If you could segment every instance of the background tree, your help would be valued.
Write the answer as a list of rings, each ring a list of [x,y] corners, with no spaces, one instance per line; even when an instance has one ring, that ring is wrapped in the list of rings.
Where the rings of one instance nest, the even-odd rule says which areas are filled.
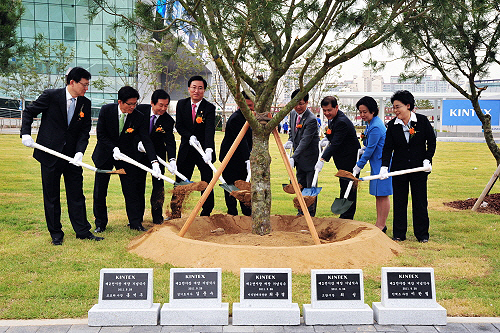
[[[487,76],[490,65],[499,63],[498,51],[500,36],[500,2],[496,0],[462,0],[446,1],[437,0],[433,1],[424,1],[424,5],[432,5],[433,9],[424,16],[418,16],[406,25],[397,30],[396,36],[403,50],[403,59],[407,60],[403,79],[422,75],[429,69],[435,69],[439,71],[444,79],[450,83],[457,91],[471,102],[477,116],[481,122],[487,145],[498,165],[500,161],[500,149],[494,140],[491,128],[491,116],[483,114],[479,104],[481,93],[485,88],[479,87],[475,84],[476,80]],[[467,82],[468,88],[461,87],[459,82],[462,78]],[[418,70],[409,70],[416,65],[420,66]]]
[[[0,74],[6,74],[12,69],[9,63],[10,58],[21,55],[23,50],[22,45],[16,34],[17,29],[24,11],[21,0],[5,0],[0,2],[0,48],[3,52],[0,52]]]
[[[252,174],[252,216],[254,233],[265,234],[270,232],[270,214],[271,204],[269,136],[279,123],[291,110],[331,69],[365,51],[382,43],[392,35],[398,26],[411,17],[402,15],[414,9],[418,1],[350,0],[301,0],[297,1],[267,0],[246,1],[240,0],[178,0],[188,15],[176,22],[190,23],[204,35],[210,54],[253,131],[253,148],[251,156]],[[271,118],[267,119],[278,82],[290,68],[299,64],[301,68],[298,77],[300,93]],[[247,73],[246,67],[258,55],[266,65],[266,75],[254,76]],[[137,22],[145,28],[155,10],[151,8],[132,18],[123,18],[129,22]],[[255,116],[248,108],[240,92],[242,88],[255,91]],[[312,62],[319,57],[322,65],[309,76],[308,71]],[[101,9],[107,8],[106,0],[93,0]]]
[[[33,44],[26,47],[25,53],[11,64],[13,70],[8,74],[0,79],[0,88],[9,96],[22,102],[22,110],[24,110],[26,99],[33,99],[42,93],[45,89],[65,87],[65,75],[68,68],[74,58],[74,49],[70,49],[61,42],[50,44],[47,42],[43,35],[37,35]]]

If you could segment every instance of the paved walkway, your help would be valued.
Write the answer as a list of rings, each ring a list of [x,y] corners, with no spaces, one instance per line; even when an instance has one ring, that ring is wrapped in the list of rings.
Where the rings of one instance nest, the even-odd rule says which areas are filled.
[[[343,325],[309,326],[302,324],[298,326],[176,326],[137,326],[115,327],[89,327],[86,319],[31,320],[0,320],[0,333],[171,333],[259,333],[319,333],[352,332],[366,332],[391,333],[398,332],[421,333],[435,333],[439,332],[450,333],[500,333],[500,317],[489,318],[465,317],[448,317],[448,324],[444,326],[411,326],[389,325]]]

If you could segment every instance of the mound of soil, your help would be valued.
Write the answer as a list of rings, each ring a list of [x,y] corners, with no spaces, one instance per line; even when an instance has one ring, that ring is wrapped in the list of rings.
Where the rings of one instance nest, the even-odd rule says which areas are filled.
[[[500,193],[491,194],[486,196],[483,201],[481,205],[477,210],[477,212],[495,214],[500,215]],[[467,210],[472,209],[478,198],[470,198],[466,200],[460,200],[449,202],[445,202],[444,205],[454,208],[462,210]]]
[[[272,233],[262,236],[251,234],[252,224],[251,217],[218,214],[208,217],[196,217],[183,238],[177,235],[187,218],[173,219],[161,225],[156,225],[145,233],[132,240],[128,248],[130,252],[163,264],[168,263],[178,267],[215,267],[238,274],[241,267],[287,267],[298,273],[310,273],[310,269],[357,268],[385,263],[402,251],[402,247],[388,237],[373,225],[363,222],[329,217],[312,219],[321,241],[321,245],[315,245],[309,231],[304,217],[277,215],[271,217]]]

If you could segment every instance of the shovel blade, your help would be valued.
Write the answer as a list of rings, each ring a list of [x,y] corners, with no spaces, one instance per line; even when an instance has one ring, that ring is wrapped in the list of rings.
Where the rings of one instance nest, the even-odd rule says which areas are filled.
[[[336,198],[332,204],[331,209],[332,213],[336,214],[340,214],[338,215],[345,213],[351,206],[353,202],[348,200],[344,198]]]
[[[188,180],[186,181],[176,182],[174,183],[174,187],[177,186],[183,185],[187,185],[193,183],[193,182]]]
[[[302,191],[302,195],[305,196],[316,196],[321,192],[322,188],[323,187],[313,187],[311,188],[304,188]]]
[[[229,193],[233,192],[234,191],[239,191],[239,189],[234,185],[228,185],[227,183],[223,183],[218,185],[223,188],[223,189]]]

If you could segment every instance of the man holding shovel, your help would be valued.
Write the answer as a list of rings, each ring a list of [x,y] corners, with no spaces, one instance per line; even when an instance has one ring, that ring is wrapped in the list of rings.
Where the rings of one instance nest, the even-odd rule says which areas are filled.
[[[236,180],[246,180],[250,172],[250,154],[252,147],[252,130],[249,128],[222,173],[224,178],[228,184],[233,185]],[[229,118],[226,125],[224,137],[221,144],[219,159],[222,163],[233,143],[246,122],[246,120],[241,110],[237,109]],[[224,191],[226,205],[228,209],[228,214],[233,215],[238,215],[237,205],[237,201],[228,191]],[[251,207],[246,206],[243,202],[239,201],[242,214],[246,216],[251,216]],[[250,110],[254,112],[254,103],[244,91],[241,92]]]
[[[298,183],[304,188],[309,188],[313,186],[312,182],[315,174],[315,164],[318,160],[319,150],[318,145],[319,141],[318,128],[318,123],[313,113],[307,108],[309,95],[306,94],[303,99],[299,101],[294,109],[290,114],[290,122],[289,139],[284,145],[284,149],[289,149],[293,146],[294,152],[290,159],[291,168],[296,167],[296,174]],[[315,216],[317,196],[315,202],[307,208],[311,216]],[[298,89],[291,94],[292,99],[301,91]],[[302,215],[300,208],[297,214]]]
[[[337,170],[353,170],[357,160],[358,149],[360,149],[360,144],[357,138],[356,131],[353,124],[339,108],[336,98],[332,96],[327,96],[321,102],[321,106],[323,110],[324,114],[328,121],[326,132],[326,136],[330,142],[329,146],[325,150],[317,163],[315,168],[321,170],[325,161],[329,161],[332,156]],[[350,208],[338,217],[345,219],[353,219],[356,208],[356,199],[357,193],[356,189],[353,185],[347,199],[352,202]],[[350,181],[343,178],[339,179],[340,185],[340,197],[343,198]]]
[[[145,115],[146,126],[149,131],[149,135],[154,147],[156,155],[165,161],[168,154],[168,165],[169,171],[174,172],[176,169],[176,162],[175,158],[176,150],[176,144],[173,129],[175,122],[171,116],[166,112],[168,108],[170,100],[169,94],[161,88],[153,92],[150,104],[141,104],[136,108]],[[164,199],[164,181],[153,176],[152,179],[152,191],[150,199],[152,216],[154,224],[162,224],[164,219],[162,214]],[[141,140],[138,145],[139,152],[147,153]],[[145,153],[140,163],[145,164],[149,162]],[[141,193],[145,193],[145,179],[143,180],[144,188]],[[164,167],[160,164],[160,168],[164,173]]]
[[[149,137],[145,116],[135,108],[140,95],[135,89],[129,86],[124,86],[118,92],[118,103],[113,103],[102,106],[99,115],[97,126],[97,143],[92,156],[93,161],[98,168],[107,169],[112,169],[113,165],[124,168],[127,174],[120,174],[120,179],[122,190],[125,200],[126,209],[130,230],[146,231],[142,225],[145,203],[143,186],[144,188],[145,171],[131,164],[118,160],[122,153],[138,162],[141,158],[141,154],[138,150],[138,142],[142,141],[148,158],[151,163],[155,175],[160,175],[161,171],[158,163],[153,145]],[[96,173],[94,187],[94,212],[96,227],[95,233],[105,231],[108,221],[106,202],[110,174]]]
[[[47,226],[51,236],[53,245],[62,245],[64,236],[60,219],[61,212],[60,197],[60,177],[64,175],[68,212],[71,223],[77,238],[98,241],[102,240],[102,237],[97,237],[90,232],[91,226],[86,217],[86,211],[85,198],[83,192],[83,171],[79,163],[81,162],[88,143],[91,126],[91,101],[84,96],[88,88],[91,75],[88,71],[80,67],[75,67],[69,71],[66,77],[66,88],[45,90],[40,97],[23,111],[21,132],[22,142],[25,146],[32,147],[34,142],[31,136],[31,126],[34,117],[41,113],[42,119],[37,138],[37,143],[65,155],[74,157],[71,163],[35,148],[33,156],[41,165],[41,171],[45,214]]]

